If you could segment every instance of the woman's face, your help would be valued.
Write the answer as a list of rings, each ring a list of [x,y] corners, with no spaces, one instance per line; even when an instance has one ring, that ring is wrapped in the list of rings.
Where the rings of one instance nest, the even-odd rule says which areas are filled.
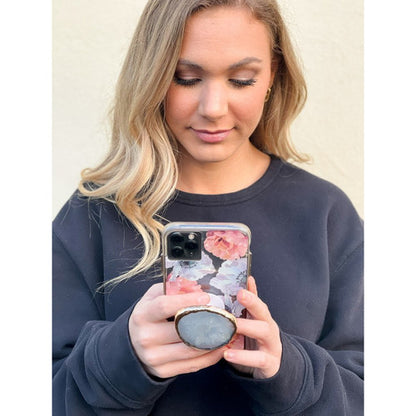
[[[189,19],[187,23],[181,52],[174,79],[167,93],[165,104],[165,114],[168,125],[179,143],[180,149],[185,158],[200,163],[221,162],[233,157],[251,148],[249,138],[260,121],[267,91],[273,81],[272,59],[270,38],[266,26],[254,18],[247,9],[219,7],[198,12]]]

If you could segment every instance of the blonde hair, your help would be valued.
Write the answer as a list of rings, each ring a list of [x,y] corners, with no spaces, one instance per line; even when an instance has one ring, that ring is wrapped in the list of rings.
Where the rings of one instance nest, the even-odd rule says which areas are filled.
[[[185,1],[149,0],[140,18],[117,83],[113,113],[112,139],[109,151],[104,161],[95,168],[84,169],[79,187],[80,192],[89,197],[106,199],[115,204],[143,237],[143,256],[134,267],[109,282],[118,283],[148,269],[158,260],[160,253],[160,232],[163,227],[158,214],[174,194],[178,176],[177,158],[178,152],[177,143],[164,118],[164,99],[173,79],[180,53],[186,22],[191,15],[206,8],[223,6],[248,8],[258,20],[264,23],[269,30],[274,58],[277,64],[277,70],[270,97],[265,106],[261,121],[250,139],[255,146],[264,152],[278,156],[284,160],[304,161],[308,159],[297,152],[289,141],[289,125],[301,110],[306,99],[306,85],[286,28],[275,0],[189,0]]]

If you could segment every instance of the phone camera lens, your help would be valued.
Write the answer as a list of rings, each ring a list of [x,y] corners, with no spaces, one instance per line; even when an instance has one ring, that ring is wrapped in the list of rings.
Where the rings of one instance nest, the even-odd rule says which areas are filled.
[[[184,252],[184,251],[181,246],[176,246],[172,248],[171,253],[172,257],[175,258],[181,258],[183,256]]]
[[[201,236],[199,232],[196,232],[184,230],[185,231],[174,231],[170,233],[167,237],[167,249],[168,257],[174,260],[187,261],[196,261],[201,259]]]
[[[172,243],[177,244],[179,244],[183,242],[184,241],[184,237],[181,233],[177,232],[170,234],[170,239]]]
[[[192,241],[189,241],[185,243],[185,248],[188,250],[193,251],[197,249],[198,248],[198,244],[197,243]]]

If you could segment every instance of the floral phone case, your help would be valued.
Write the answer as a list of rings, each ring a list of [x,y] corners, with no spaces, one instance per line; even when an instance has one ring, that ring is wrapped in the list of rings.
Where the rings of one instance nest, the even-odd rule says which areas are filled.
[[[237,317],[245,316],[245,309],[237,300],[237,294],[240,289],[247,287],[247,278],[250,272],[251,255],[250,250],[251,234],[249,229],[246,225],[239,223],[205,223],[175,222],[167,225],[162,234],[162,264],[164,276],[164,286],[166,295],[199,291],[208,293],[211,299],[209,305],[226,311]]]

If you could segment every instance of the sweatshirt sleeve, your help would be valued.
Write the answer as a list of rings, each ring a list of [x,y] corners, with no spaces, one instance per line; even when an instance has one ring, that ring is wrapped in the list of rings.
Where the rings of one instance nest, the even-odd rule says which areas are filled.
[[[229,368],[228,373],[234,382],[238,383],[251,399],[253,412],[258,416],[285,415],[317,415],[358,416],[363,414],[363,258],[362,225],[361,220],[354,215],[347,217],[336,215],[337,219],[344,218],[343,224],[333,218],[327,223],[331,233],[330,274],[330,290],[325,321],[319,339],[315,342],[290,334],[281,332],[281,339],[283,348],[281,366],[277,374],[270,379],[258,380],[243,376]],[[347,229],[353,233],[353,238],[346,232],[341,232],[339,228]]]
[[[133,350],[128,333],[128,321],[134,304],[114,321],[108,321],[104,319],[103,307],[100,303],[98,295],[85,275],[88,271],[87,263],[97,262],[90,270],[100,271],[100,258],[97,252],[98,239],[94,237],[94,233],[98,233],[97,229],[80,227],[88,231],[87,240],[79,235],[79,244],[84,245],[76,250],[71,250],[71,238],[60,230],[60,237],[54,232],[53,239],[53,415],[112,415],[123,414],[148,415],[157,399],[162,395],[171,381],[157,381],[149,377],[142,367]],[[78,264],[80,260],[77,253],[85,257],[82,265]]]

